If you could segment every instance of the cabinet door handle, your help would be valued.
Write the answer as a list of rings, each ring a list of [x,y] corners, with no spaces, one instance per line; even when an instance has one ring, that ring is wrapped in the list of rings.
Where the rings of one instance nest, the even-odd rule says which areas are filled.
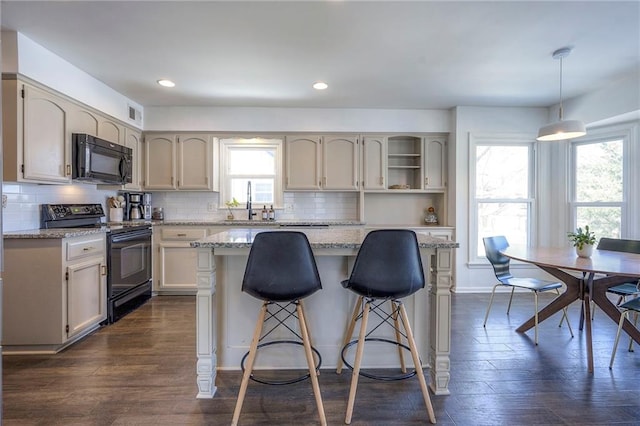
[[[71,174],[71,165],[68,165],[67,163],[66,168],[66,176],[70,176]]]
[[[88,247],[83,248],[83,251],[87,252],[88,251],[94,250],[94,247],[90,246]]]
[[[106,276],[107,274],[107,269],[106,265],[101,265],[102,272],[101,274],[102,276]]]

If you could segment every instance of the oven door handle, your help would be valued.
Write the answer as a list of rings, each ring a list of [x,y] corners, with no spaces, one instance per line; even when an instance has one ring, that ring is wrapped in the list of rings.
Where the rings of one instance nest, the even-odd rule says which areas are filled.
[[[112,242],[120,242],[148,237],[151,238],[153,232],[149,229],[144,229],[146,230],[141,230],[124,232],[116,234],[112,234],[110,238]]]

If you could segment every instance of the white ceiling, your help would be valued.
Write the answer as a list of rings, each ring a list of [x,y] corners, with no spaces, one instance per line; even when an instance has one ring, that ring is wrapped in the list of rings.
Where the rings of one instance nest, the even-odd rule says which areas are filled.
[[[16,30],[143,106],[215,106],[444,109],[462,105],[485,106],[549,106],[559,101],[559,61],[552,59],[552,51],[565,46],[576,47],[564,63],[563,95],[565,99],[597,89],[611,81],[634,73],[640,79],[640,0],[626,2],[614,1],[487,1],[449,2],[421,1],[253,1],[1,1],[2,30]],[[155,82],[162,77],[176,81],[175,89],[160,88]],[[329,89],[320,93],[310,87],[315,80],[327,81]]]

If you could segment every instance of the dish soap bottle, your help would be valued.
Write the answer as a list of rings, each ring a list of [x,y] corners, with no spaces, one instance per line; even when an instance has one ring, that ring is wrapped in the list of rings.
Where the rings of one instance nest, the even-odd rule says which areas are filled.
[[[275,210],[273,209],[273,205],[271,205],[269,210],[268,213],[268,219],[272,221],[275,221]]]
[[[268,220],[268,210],[266,209],[266,205],[264,205],[261,214],[261,219],[264,220]]]

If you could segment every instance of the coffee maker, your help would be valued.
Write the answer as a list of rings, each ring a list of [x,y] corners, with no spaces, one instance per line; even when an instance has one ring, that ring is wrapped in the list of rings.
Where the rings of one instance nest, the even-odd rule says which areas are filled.
[[[151,220],[151,194],[139,192],[123,192],[122,195],[124,196],[125,200],[124,220]]]
[[[142,202],[143,199],[142,194],[136,193],[129,193],[128,212],[128,220],[138,220],[143,219],[144,211],[143,213]]]

